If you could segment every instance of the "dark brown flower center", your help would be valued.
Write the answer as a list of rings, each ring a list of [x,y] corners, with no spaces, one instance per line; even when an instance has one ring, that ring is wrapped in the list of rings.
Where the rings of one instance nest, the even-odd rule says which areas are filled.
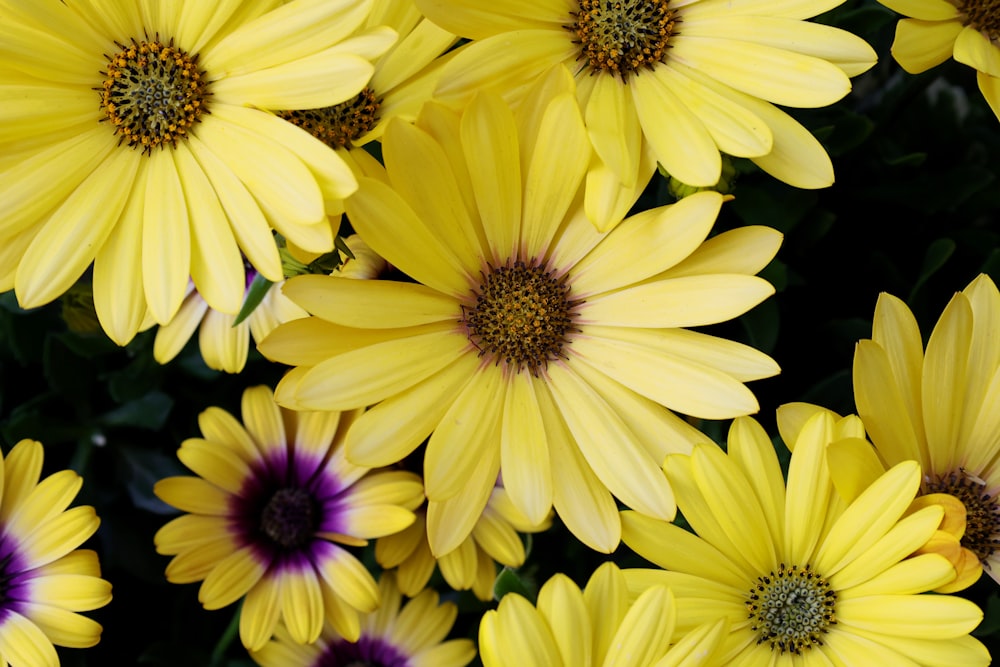
[[[107,57],[108,63],[101,89],[101,108],[122,143],[139,148],[148,153],[154,148],[169,144],[174,147],[177,141],[184,138],[206,110],[205,102],[209,95],[205,72],[197,66],[198,54],[192,56],[170,43],[165,44],[157,39],[152,41],[138,41],[133,38],[130,45],[117,44],[122,51]]]
[[[381,100],[371,88],[366,87],[354,98],[333,106],[318,109],[277,111],[278,116],[300,127],[333,148],[345,147],[366,134],[375,126],[379,119],[378,113],[381,105]]]
[[[966,529],[961,541],[962,546],[974,552],[985,567],[989,567],[987,560],[1000,546],[1000,506],[995,498],[985,492],[985,483],[978,478],[970,475],[962,470],[927,480],[924,485],[926,493],[946,493],[958,498],[966,507]]]
[[[296,549],[303,546],[309,542],[316,530],[317,514],[315,502],[311,494],[306,489],[291,487],[277,490],[262,511],[260,519],[260,530],[278,545],[286,549]]]
[[[964,20],[964,25],[969,26],[981,32],[994,42],[1000,41],[1000,0],[958,0],[957,4],[961,15]]]
[[[757,645],[767,643],[774,652],[799,654],[814,646],[823,644],[822,635],[827,633],[829,626],[836,624],[835,611],[837,595],[826,580],[815,572],[807,565],[803,568],[781,564],[777,570],[759,578],[750,589],[746,604],[749,615],[751,630],[758,634]]]
[[[469,340],[481,351],[481,355],[488,355],[498,363],[502,361],[519,371],[525,367],[535,375],[551,361],[566,356],[562,348],[568,344],[567,334],[573,331],[574,309],[580,303],[569,299],[569,287],[563,278],[556,278],[542,267],[518,261],[499,267],[490,269],[473,295],[475,300],[474,305],[463,309],[463,323],[467,326]]]
[[[579,11],[571,13],[572,23],[564,26],[576,35],[574,42],[580,45],[579,59],[594,73],[606,72],[620,77],[623,81],[643,67],[651,68],[657,63],[665,61],[670,38],[674,35],[678,21],[673,10],[669,8],[669,0],[578,0]]]

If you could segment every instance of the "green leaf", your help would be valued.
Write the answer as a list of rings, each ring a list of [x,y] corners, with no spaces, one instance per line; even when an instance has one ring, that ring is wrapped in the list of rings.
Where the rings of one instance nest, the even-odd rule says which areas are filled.
[[[237,326],[245,320],[261,302],[273,284],[262,275],[258,273],[255,276],[248,291],[243,305],[237,316],[233,326]]]
[[[927,281],[933,275],[942,268],[955,251],[956,245],[952,239],[946,238],[942,238],[934,240],[926,251],[919,276],[910,293],[908,301],[912,301],[919,290]]]
[[[151,430],[158,430],[162,428],[167,420],[173,407],[174,402],[171,397],[161,392],[154,390],[136,399],[127,402],[115,409],[102,415],[99,420],[104,426],[128,426]]]
[[[505,566],[495,580],[493,589],[494,599],[501,600],[507,593],[515,593],[520,595],[528,600],[533,604],[535,603],[535,597],[526,581],[522,579],[514,569]]]

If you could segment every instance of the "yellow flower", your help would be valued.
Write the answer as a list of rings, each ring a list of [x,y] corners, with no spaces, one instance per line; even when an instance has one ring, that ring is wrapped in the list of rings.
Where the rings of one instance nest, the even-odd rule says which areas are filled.
[[[934,504],[905,515],[920,485],[920,468],[913,460],[896,464],[848,503],[834,489],[827,454],[827,445],[843,436],[831,415],[822,411],[807,419],[794,442],[786,485],[773,444],[762,428],[750,418],[735,419],[728,438],[728,455],[715,445],[696,445],[691,455],[670,455],[663,467],[677,493],[678,505],[694,532],[632,512],[623,512],[623,541],[640,555],[663,569],[625,570],[625,576],[634,595],[653,585],[668,585],[676,595],[680,630],[723,616],[731,622],[721,653],[721,665],[932,665],[941,667],[990,664],[987,649],[968,634],[982,620],[982,611],[970,601],[949,595],[919,595],[953,579],[955,572],[949,560],[935,553],[909,557],[936,532],[945,510]]]
[[[724,197],[707,191],[630,217],[609,234],[598,233],[583,214],[582,187],[590,149],[567,69],[558,67],[532,94],[517,116],[494,94],[479,95],[461,115],[430,102],[415,124],[391,122],[382,143],[389,181],[363,176],[360,190],[345,202],[356,232],[381,256],[415,281],[345,281],[323,276],[300,276],[286,281],[285,294],[314,316],[280,325],[258,348],[266,357],[294,366],[275,389],[278,402],[294,409],[344,409],[372,405],[351,430],[346,443],[348,458],[359,465],[382,466],[404,459],[430,435],[424,462],[429,544],[438,557],[460,546],[478,521],[500,472],[511,500],[530,522],[540,522],[553,507],[574,534],[594,548],[610,553],[619,543],[619,519],[612,493],[632,508],[669,520],[675,515],[674,496],[659,466],[668,451],[685,451],[703,435],[662,406],[700,418],[724,418],[757,411],[757,401],[744,382],[777,373],[775,361],[750,347],[683,328],[724,321],[742,314],[774,292],[771,284],[753,275],[772,259],[781,240],[777,231],[759,227],[740,228],[706,241]]]
[[[808,131],[774,105],[811,108],[832,104],[850,91],[850,78],[873,66],[877,56],[864,41],[845,31],[803,20],[840,5],[840,0],[772,3],[719,0],[623,0],[615,3],[598,0],[495,0],[484,4],[475,0],[415,0],[427,17],[453,33],[474,40],[445,67],[434,96],[448,103],[462,104],[484,86],[499,90],[510,103],[520,98],[524,88],[555,63],[565,63],[575,72],[580,104],[596,154],[588,177],[596,183],[588,191],[587,213],[602,230],[615,223],[617,208],[608,195],[620,184],[647,183],[657,160],[675,178],[691,186],[713,186],[721,179],[721,153],[749,158],[774,177],[800,188],[821,188],[833,183],[833,168],[825,150]]]
[[[710,621],[681,638],[674,638],[674,628],[678,620],[678,612],[673,593],[666,586],[651,587],[630,603],[625,577],[614,563],[608,562],[596,569],[582,592],[567,576],[558,574],[549,579],[540,590],[536,607],[518,594],[504,595],[497,609],[485,613],[479,628],[480,653],[485,667],[661,667],[678,667],[682,665],[722,665],[713,657],[726,631],[726,619]]]
[[[375,559],[385,569],[397,568],[396,577],[401,591],[408,596],[415,595],[426,586],[437,565],[447,583],[454,590],[471,590],[481,601],[493,600],[493,587],[497,576],[496,563],[511,567],[520,567],[526,560],[526,551],[518,533],[533,533],[547,530],[552,522],[548,515],[541,523],[531,523],[513,504],[503,486],[496,486],[470,535],[454,550],[437,558],[432,554],[426,533],[426,511],[418,510],[413,524],[398,533],[377,539],[375,546]]]
[[[345,162],[320,142],[260,108],[313,108],[338,103],[362,90],[374,70],[370,60],[390,46],[396,34],[386,27],[350,37],[372,9],[370,0],[299,0],[277,7],[273,0],[176,1],[130,0],[47,2],[4,0],[0,4],[0,132],[0,197],[6,206],[0,226],[0,291],[15,289],[20,305],[31,308],[49,302],[67,290],[94,263],[94,304],[105,332],[122,345],[138,331],[147,309],[158,323],[170,322],[184,299],[189,279],[215,311],[237,313],[245,291],[243,256],[272,282],[283,279],[273,233],[274,229],[298,247],[317,252],[330,251],[334,243],[324,204],[342,200],[358,187]]]
[[[76,548],[97,531],[99,520],[91,506],[67,508],[81,488],[82,479],[71,470],[58,471],[39,482],[44,452],[38,441],[22,440],[0,462],[0,618],[0,664],[21,667],[60,664],[54,645],[85,649],[99,643],[102,628],[98,623],[77,613],[102,607],[111,600],[111,585],[100,577],[99,561],[94,551]]]
[[[995,114],[1000,120],[1000,9],[993,0],[878,0],[881,4],[909,18],[902,19],[897,23],[895,36],[891,51],[897,62],[909,73],[921,73],[942,63],[950,57],[977,70],[977,81],[981,92]]]
[[[430,589],[424,590],[404,605],[392,574],[386,573],[379,578],[379,609],[362,616],[360,634],[357,639],[347,639],[327,624],[316,643],[301,645],[292,640],[286,628],[279,624],[274,638],[260,650],[251,652],[251,657],[263,667],[325,667],[333,665],[377,665],[381,667],[465,667],[475,656],[475,648],[469,639],[445,640],[457,616],[457,607],[451,602],[440,603],[437,593]]]
[[[888,466],[904,460],[917,460],[923,472],[922,493],[949,493],[965,503],[966,528],[961,541],[964,548],[970,550],[994,580],[1000,581],[1000,460],[1000,337],[1000,294],[990,277],[981,275],[951,299],[931,333],[925,350],[915,317],[900,299],[881,293],[876,306],[871,340],[860,340],[855,352],[853,375],[858,412],[881,459]]]
[[[153,489],[160,499],[188,513],[171,520],[154,537],[158,553],[174,556],[165,572],[172,583],[202,582],[198,597],[206,609],[218,609],[244,598],[240,621],[240,638],[249,650],[261,650],[283,619],[289,637],[300,644],[318,640],[326,619],[340,635],[356,642],[360,631],[359,615],[376,609],[379,593],[371,574],[356,557],[336,543],[361,547],[370,539],[400,531],[414,521],[413,511],[424,499],[418,476],[402,471],[374,471],[349,464],[344,458],[343,436],[358,415],[354,413],[281,411],[266,386],[245,390],[242,405],[244,426],[226,411],[211,407],[198,417],[203,437],[184,440],[177,457],[198,476],[171,477],[158,482]]]

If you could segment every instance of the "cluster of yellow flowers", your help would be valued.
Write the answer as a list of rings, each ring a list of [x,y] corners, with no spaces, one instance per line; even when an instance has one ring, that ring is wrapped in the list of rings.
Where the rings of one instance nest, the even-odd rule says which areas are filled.
[[[211,610],[243,600],[238,634],[254,660],[265,666],[463,667],[478,654],[470,638],[446,640],[458,611],[426,586],[437,566],[448,586],[491,600],[497,563],[516,568],[527,559],[522,534],[547,530],[556,516],[582,544],[609,555],[624,543],[656,568],[601,567],[582,590],[562,574],[546,582],[534,602],[510,593],[481,619],[477,651],[486,667],[729,665],[987,665],[988,650],[969,634],[983,617],[978,606],[951,594],[1000,569],[1000,291],[984,275],[954,297],[925,347],[907,306],[886,294],[878,301],[872,337],[857,346],[854,371],[858,417],[795,402],[777,412],[782,439],[793,453],[785,476],[772,440],[750,416],[761,408],[746,383],[778,374],[776,360],[749,346],[694,330],[741,316],[775,292],[758,274],[780,250],[780,232],[754,225],[714,234],[726,159],[745,158],[779,181],[807,190],[831,186],[834,166],[820,142],[780,107],[815,108],[837,103],[877,58],[868,43],[847,31],[808,21],[842,0],[99,0],[0,0],[0,287],[27,309],[50,303],[80,280],[91,281],[99,326],[120,346],[156,326],[155,359],[168,364],[198,329],[203,358],[210,368],[240,373],[253,340],[262,356],[290,368],[277,386],[246,389],[240,419],[219,408],[207,408],[177,456],[195,474],[160,480],[155,494],[184,513],[163,526],[154,539],[171,583],[200,583],[199,601]],[[68,471],[39,482],[41,445],[24,441],[6,457],[0,505],[0,663],[29,667],[59,663],[53,647],[95,645],[101,627],[79,614],[111,600],[94,552],[74,550],[98,529],[91,507],[66,510],[81,481]],[[981,93],[1000,117],[1000,12],[994,0],[880,0],[903,15],[892,52],[907,71],[919,72],[953,57],[977,69]],[[691,193],[668,206],[636,206],[659,167]],[[699,419],[734,420],[724,449],[695,428]],[[372,540],[378,577],[351,551]]]

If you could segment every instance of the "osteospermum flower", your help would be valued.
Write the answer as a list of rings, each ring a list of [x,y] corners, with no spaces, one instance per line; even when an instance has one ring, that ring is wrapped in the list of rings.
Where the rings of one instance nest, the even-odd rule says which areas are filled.
[[[294,642],[284,627],[279,625],[274,639],[259,650],[251,653],[252,658],[263,667],[344,667],[368,665],[375,667],[465,667],[475,656],[475,648],[469,639],[445,640],[457,616],[457,607],[451,602],[439,602],[438,594],[430,589],[424,590],[404,605],[392,573],[382,573],[379,583],[380,606],[376,611],[363,616],[360,635],[356,640],[345,638],[328,625],[315,643],[303,645]]]
[[[682,631],[711,619],[729,618],[730,629],[720,654],[723,665],[793,664],[798,665],[988,665],[990,657],[984,646],[968,634],[982,619],[982,611],[969,600],[947,595],[918,595],[954,579],[955,571],[948,559],[935,553],[909,557],[935,534],[945,510],[934,504],[905,515],[920,485],[920,469],[915,461],[902,462],[880,476],[849,503],[840,497],[832,483],[826,446],[840,437],[832,415],[821,411],[807,420],[794,443],[786,485],[773,445],[764,430],[749,417],[735,420],[728,437],[728,455],[715,445],[699,444],[690,455],[670,455],[663,466],[677,493],[678,505],[695,534],[675,525],[631,512],[623,512],[623,541],[637,553],[665,570],[641,569],[624,571],[630,587],[636,594],[652,585],[670,585],[677,599],[679,626]]]
[[[326,618],[340,634],[354,641],[360,634],[359,613],[371,612],[379,602],[376,582],[356,557],[336,543],[363,547],[367,540],[402,530],[415,519],[411,510],[423,501],[419,477],[403,471],[374,472],[348,463],[343,457],[343,437],[358,413],[283,412],[274,402],[270,389],[258,387],[244,391],[242,404],[243,426],[225,410],[211,407],[200,415],[199,424],[204,437],[184,440],[177,457],[199,477],[171,477],[158,482],[153,491],[166,502],[188,513],[165,524],[154,536],[158,553],[174,556],[166,570],[167,579],[175,583],[202,582],[198,598],[207,609],[219,609],[244,597],[240,621],[240,638],[251,651],[262,648],[282,619],[292,640],[301,644],[317,641]]]
[[[565,63],[575,72],[579,100],[596,154],[587,211],[601,229],[617,222],[612,212],[620,209],[608,199],[618,180],[627,185],[648,181],[655,163],[642,159],[648,151],[676,179],[693,186],[713,186],[721,179],[721,153],[750,158],[762,169],[785,182],[803,188],[827,187],[834,179],[830,158],[812,135],[775,105],[816,108],[836,102],[850,91],[849,79],[873,66],[877,56],[864,41],[845,31],[803,20],[840,5],[840,1],[797,0],[779,4],[709,0],[627,0],[615,3],[596,0],[499,0],[485,4],[468,0],[415,0],[427,17],[453,33],[474,40],[445,67],[434,96],[446,102],[463,103],[482,87],[495,87],[510,101],[517,99],[526,86],[555,63]]]
[[[244,294],[243,254],[254,268],[274,282],[283,278],[272,229],[306,251],[327,252],[334,246],[326,211],[356,189],[356,181],[344,161],[319,141],[261,109],[322,107],[348,99],[364,87],[374,70],[370,60],[390,46],[396,34],[386,27],[350,37],[372,8],[370,0],[298,0],[276,7],[272,0],[209,2],[188,0],[166,3],[153,0],[71,1],[2,0],[0,7],[0,150],[0,198],[6,206],[0,229],[0,290],[14,289],[22,307],[36,307],[57,298],[94,262],[94,302],[104,330],[120,345],[133,338],[148,310],[159,324],[168,323],[183,303],[190,277],[204,300],[221,312],[238,313]]]
[[[425,588],[437,565],[447,584],[455,590],[471,590],[480,600],[489,601],[493,599],[493,589],[497,574],[497,563],[512,568],[520,567],[525,562],[526,552],[519,533],[533,533],[547,530],[552,523],[548,515],[541,523],[531,523],[513,504],[503,486],[495,486],[488,501],[470,535],[454,550],[437,558],[432,554],[427,538],[425,510],[418,510],[413,524],[398,533],[377,539],[375,546],[375,557],[380,566],[386,569],[396,568],[396,580],[402,593],[412,597]]]
[[[81,488],[82,479],[71,470],[58,471],[39,482],[43,461],[43,447],[38,441],[22,440],[0,462],[0,607],[0,664],[22,667],[60,664],[54,645],[85,649],[99,643],[102,628],[98,623],[77,613],[102,607],[111,600],[111,585],[101,578],[97,555],[92,550],[76,549],[98,529],[99,520],[91,506],[67,508]]]
[[[981,275],[950,300],[927,341],[926,353],[916,319],[900,299],[881,293],[875,309],[871,339],[857,343],[853,371],[856,406],[882,463],[889,466],[903,460],[917,460],[923,472],[922,494],[945,493],[959,498],[966,507],[966,528],[960,542],[995,580],[1000,581],[1000,465],[1000,391],[1000,294],[990,277]]]
[[[614,563],[608,562],[600,566],[593,574],[582,592],[567,576],[557,573],[540,588],[536,607],[518,594],[505,594],[496,610],[485,612],[479,630],[480,653],[485,667],[669,667],[684,665],[722,665],[713,657],[725,633],[726,619],[718,619],[708,622],[673,643],[677,609],[673,593],[664,586],[651,587],[630,603],[626,579]]]
[[[391,122],[382,143],[389,181],[368,177],[345,204],[356,231],[378,254],[417,282],[339,280],[323,276],[300,276],[287,281],[284,293],[314,316],[280,326],[258,347],[266,357],[294,366],[275,390],[280,404],[299,409],[343,409],[374,404],[349,432],[347,457],[359,465],[381,466],[401,461],[429,436],[424,462],[429,544],[437,557],[456,549],[474,529],[500,472],[512,503],[532,522],[540,522],[553,506],[576,536],[593,548],[610,552],[619,543],[619,520],[612,493],[631,507],[670,521],[675,513],[674,497],[659,466],[668,451],[686,451],[702,434],[662,406],[696,417],[723,418],[757,411],[757,401],[743,382],[778,372],[772,359],[746,346],[683,328],[735,318],[774,292],[770,284],[753,275],[771,260],[781,240],[777,231],[758,227],[740,229],[705,241],[724,198],[708,191],[629,218],[608,235],[598,233],[583,214],[582,184],[590,150],[567,69],[555,69],[516,117],[498,96],[485,92],[461,116],[430,102],[415,124]]]
[[[1000,120],[1000,7],[992,0],[878,0],[881,4],[907,17],[898,21],[891,51],[893,56],[903,69],[912,74],[924,72],[951,58],[976,70],[978,87],[995,114]]]
[[[349,149],[381,138],[388,120],[397,117],[413,122],[422,103],[431,98],[441,65],[448,60],[439,57],[458,41],[457,37],[425,19],[411,0],[373,0],[372,11],[361,29],[372,29],[383,25],[394,29],[399,35],[398,42],[374,62],[374,72],[370,81],[357,95],[336,105],[315,109],[277,111],[279,116],[306,130],[334,149]]]

